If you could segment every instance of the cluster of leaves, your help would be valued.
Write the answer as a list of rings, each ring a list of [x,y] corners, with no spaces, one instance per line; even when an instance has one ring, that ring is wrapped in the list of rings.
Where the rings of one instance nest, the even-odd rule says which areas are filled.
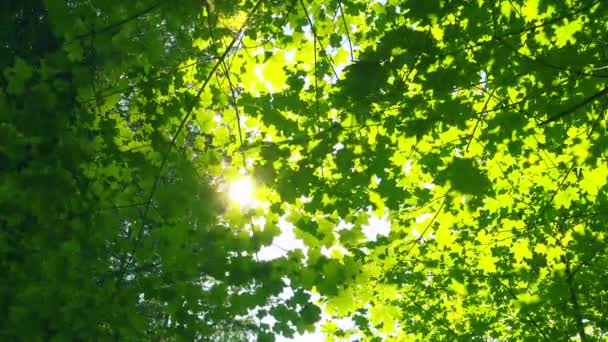
[[[226,207],[215,185],[218,175],[207,171],[219,167],[222,155],[205,143],[205,135],[212,131],[219,145],[221,128],[207,122],[218,112],[209,104],[222,102],[217,86],[202,94],[191,89],[200,85],[194,75],[198,66],[202,73],[209,73],[217,56],[211,46],[196,47],[192,41],[211,37],[203,19],[204,8],[199,1],[181,1],[174,7],[162,2],[109,2],[35,1],[10,1],[2,6],[2,23],[8,23],[1,42],[0,139],[0,268],[3,280],[0,286],[0,339],[5,340],[90,340],[94,339],[147,340],[243,339],[253,335],[269,336],[268,329],[259,328],[249,315],[256,306],[282,310],[289,316],[281,321],[303,330],[317,320],[318,312],[307,308],[308,295],[299,290],[297,299],[286,303],[276,296],[285,288],[283,273],[291,267],[286,259],[258,262],[253,256],[260,246],[245,227],[230,225],[219,217]],[[185,113],[193,119],[186,124],[182,119]],[[229,15],[236,7],[222,9]],[[185,126],[188,134],[178,134]]]
[[[320,327],[329,339],[402,340],[554,340],[604,338],[608,325],[605,302],[608,265],[605,218],[608,214],[608,141],[605,115],[608,108],[607,6],[600,0],[571,1],[545,0],[467,1],[441,0],[219,1],[138,2],[33,0],[3,5],[3,22],[10,23],[1,44],[0,145],[1,270],[7,280],[0,289],[1,337],[83,339],[103,335],[123,339],[229,339],[218,333],[229,328],[241,333],[233,338],[288,336],[314,328],[322,309],[329,318]],[[246,209],[226,201],[216,190],[245,171],[256,179],[258,205]],[[271,261],[258,260],[259,250],[273,246],[284,222],[294,224],[293,235],[305,245]],[[373,239],[365,234],[374,217],[389,221],[390,233]],[[346,330],[335,322],[348,317],[354,323]],[[259,320],[269,314],[277,321],[271,326]],[[279,295],[288,283],[294,295]]]

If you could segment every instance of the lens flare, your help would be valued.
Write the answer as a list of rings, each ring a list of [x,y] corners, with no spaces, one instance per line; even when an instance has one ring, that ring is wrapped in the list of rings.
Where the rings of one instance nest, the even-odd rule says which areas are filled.
[[[254,203],[253,195],[254,189],[254,185],[252,181],[249,177],[244,177],[235,180],[229,184],[229,196],[231,200],[238,203],[242,206],[250,206]]]

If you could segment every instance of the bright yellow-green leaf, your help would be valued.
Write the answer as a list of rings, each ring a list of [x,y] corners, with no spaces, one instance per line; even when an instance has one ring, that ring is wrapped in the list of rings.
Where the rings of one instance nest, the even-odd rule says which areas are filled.
[[[466,296],[468,293],[466,286],[466,285],[460,282],[453,278],[452,278],[450,283],[449,288],[457,294],[462,296]]]
[[[356,298],[353,293],[352,289],[348,288],[339,292],[339,294],[328,299],[326,309],[328,313],[342,317],[348,314],[357,308],[356,303]]]
[[[537,295],[533,295],[526,292],[521,294],[517,295],[517,299],[520,304],[528,305],[530,304],[534,304],[540,302],[541,298]]]
[[[578,193],[576,188],[572,187],[568,187],[568,188],[558,191],[558,192],[555,197],[554,201],[557,207],[560,208],[568,208],[570,207],[572,202],[578,199]]]
[[[564,25],[558,26],[555,30],[555,38],[557,47],[563,47],[568,44],[572,44],[576,43],[576,38],[573,36],[577,33],[582,30],[583,27],[581,18],[573,21],[568,21],[568,19],[564,19]]]
[[[484,253],[479,257],[479,268],[485,272],[488,273],[492,273],[496,272],[496,263],[498,260],[498,258],[494,257],[490,251],[488,251]]]
[[[608,181],[608,168],[605,163],[601,163],[599,166],[591,170],[584,171],[583,178],[579,183],[582,190],[586,192],[592,200],[596,197],[602,187],[605,186]]]
[[[522,6],[521,12],[522,12],[524,19],[528,22],[535,20],[538,20],[539,10],[539,0],[528,0],[524,1],[524,6]]]
[[[376,326],[381,325],[380,330],[385,333],[392,333],[394,329],[395,320],[398,319],[400,315],[400,311],[398,307],[388,304],[379,303],[369,308],[369,318],[371,323]]]
[[[520,263],[525,259],[533,258],[532,257],[532,253],[530,250],[528,241],[524,239],[521,239],[516,242],[513,245],[511,249],[512,252],[516,261]]]

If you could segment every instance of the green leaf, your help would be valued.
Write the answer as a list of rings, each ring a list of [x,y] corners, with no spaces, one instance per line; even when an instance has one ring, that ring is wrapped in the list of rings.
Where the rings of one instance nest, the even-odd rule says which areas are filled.
[[[23,94],[25,90],[26,82],[30,80],[34,76],[33,68],[21,58],[16,58],[13,66],[3,70],[4,77],[8,80],[7,94],[19,95]]]
[[[311,303],[307,303],[300,311],[300,314],[304,323],[308,325],[311,325],[315,323],[320,320],[321,314],[321,309],[315,305]]]
[[[452,189],[464,194],[475,195],[490,193],[491,188],[491,183],[487,176],[478,168],[474,160],[463,158],[454,158],[447,166],[447,167],[437,179],[435,183],[444,184],[448,180]]]

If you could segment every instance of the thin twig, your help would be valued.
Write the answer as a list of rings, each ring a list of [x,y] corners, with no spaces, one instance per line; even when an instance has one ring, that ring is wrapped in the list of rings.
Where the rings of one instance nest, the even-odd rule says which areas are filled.
[[[497,88],[493,88],[493,89],[486,100],[481,111],[478,116],[478,118],[472,132],[471,131],[471,136],[468,142],[466,147],[465,152],[468,152],[471,143],[474,137],[476,131],[485,113],[486,115],[487,113],[487,107],[489,103],[489,102]]]
[[[315,27],[311,19],[305,4],[304,4],[303,0],[299,0],[302,7],[306,16],[308,22],[311,28],[311,32],[313,33],[313,39],[318,42],[321,43]],[[330,63],[328,63],[333,72],[336,79],[339,79],[338,75],[334,67],[329,55],[322,46],[322,43],[321,45],[321,49],[323,50],[325,57],[328,61]]]
[[[101,29],[97,30],[92,30],[86,33],[81,34],[76,36],[76,39],[79,39],[107,32],[113,29],[117,28],[141,17],[161,7],[165,2],[163,1],[159,1],[151,6],[133,14],[133,15],[111,24]]]
[[[540,327],[540,326],[536,320],[528,313],[524,313],[525,316],[543,338],[546,341],[551,341],[551,340]],[[491,275],[488,276],[494,280],[507,291],[512,298],[517,298],[516,294],[511,287],[503,283],[498,277]]]
[[[585,99],[581,102],[564,111],[561,112],[538,124],[540,127],[547,124],[558,120],[566,116],[587,105],[604,95],[608,94],[608,85],[601,90],[595,94]]]
[[[552,69],[564,72],[569,72],[575,75],[579,76],[595,78],[608,78],[608,75],[602,75],[593,73],[589,73],[581,70],[569,69],[565,66],[556,65],[546,61],[539,57],[534,57],[525,54],[521,52],[513,46],[507,42],[505,38],[496,38],[500,43],[519,56],[523,58],[532,64],[536,64],[542,66],[546,68]]]
[[[346,21],[344,13],[341,2],[342,1],[338,0],[338,5],[341,15],[342,20],[345,28],[346,34],[348,41],[350,53],[351,61],[354,61],[354,55],[352,43],[351,39],[348,25]]]
[[[225,60],[221,60],[222,67],[227,79],[230,91],[230,94],[232,105],[235,111],[240,146],[243,146],[243,141],[241,123],[241,118],[240,111],[237,105],[236,94],[235,88],[232,82],[230,75],[230,70]],[[219,59],[219,54],[217,48],[218,43],[213,32],[211,22],[211,18],[212,17],[208,16],[208,26],[213,43],[215,47],[214,50]],[[242,157],[243,167],[246,172],[247,168],[245,154],[243,149],[239,148]],[[237,36],[241,36],[243,32],[241,29],[237,34]]]
[[[424,235],[430,228],[437,218],[439,214],[445,205],[448,197],[446,193],[442,202],[440,206],[436,211],[433,216],[431,220],[425,228],[419,235],[419,237],[415,240],[411,242],[411,245],[404,255],[404,257],[407,257],[416,244],[422,240]]]
[[[215,60],[217,58],[213,57],[212,58],[200,59],[192,63],[184,65],[171,68],[166,68],[161,71],[166,72],[166,75],[159,75],[153,78],[144,80],[140,82],[121,88],[108,88],[101,90],[99,96],[94,96],[90,98],[80,101],[81,104],[84,104],[109,97],[113,95],[120,94],[126,91],[132,90],[140,86],[153,83],[160,80],[165,76],[173,77],[175,73],[185,69]]]
[[[219,67],[220,67],[221,63],[228,55],[236,43],[240,36],[240,33],[235,36],[222,55],[211,70],[204,81],[195,97],[190,108],[182,119],[164,155],[156,177],[148,196],[142,217],[142,223],[127,262],[120,267],[124,267],[132,262],[134,257],[134,254],[141,242],[143,235],[145,223],[150,207],[152,203],[152,199],[158,187],[162,172],[168,160],[170,153],[174,146],[179,135],[183,129],[187,121],[190,117],[195,107],[203,92]],[[257,11],[263,0],[259,0],[249,13],[239,32],[245,29],[252,15]]]

